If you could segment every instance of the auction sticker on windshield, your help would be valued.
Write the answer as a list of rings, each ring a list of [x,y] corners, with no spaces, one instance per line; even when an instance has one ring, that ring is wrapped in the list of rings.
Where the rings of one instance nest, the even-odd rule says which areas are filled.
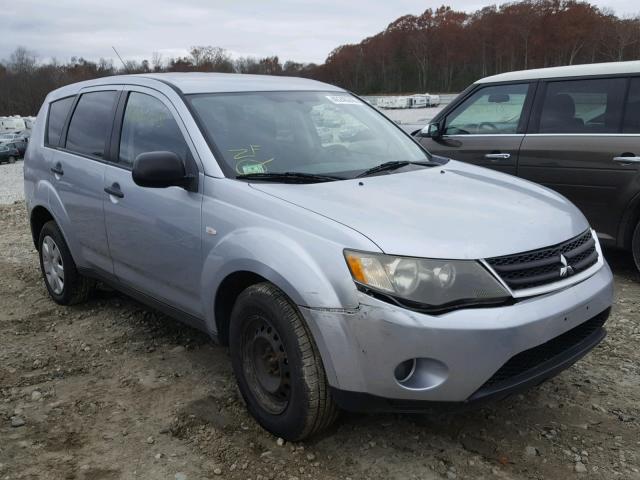
[[[347,104],[362,105],[362,102],[355,98],[348,95],[327,95],[326,98],[335,104]]]

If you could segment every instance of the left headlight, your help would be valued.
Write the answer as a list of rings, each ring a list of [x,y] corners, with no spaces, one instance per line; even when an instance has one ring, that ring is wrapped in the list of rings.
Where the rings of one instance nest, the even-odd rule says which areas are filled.
[[[345,250],[344,255],[354,281],[366,289],[394,298],[397,302],[407,306],[429,311],[439,311],[461,306],[502,303],[510,298],[508,291],[478,262],[469,260],[444,260],[396,256],[374,253]]]

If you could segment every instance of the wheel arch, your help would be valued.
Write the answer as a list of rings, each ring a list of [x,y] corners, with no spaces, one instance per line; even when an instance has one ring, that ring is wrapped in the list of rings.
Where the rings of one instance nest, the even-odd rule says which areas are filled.
[[[244,270],[231,273],[224,278],[220,284],[214,296],[214,314],[216,329],[217,331],[216,336],[219,342],[224,345],[229,345],[229,332],[231,313],[238,297],[245,289],[255,284],[264,282],[269,280],[253,272]]]
[[[630,250],[632,246],[632,240],[634,231],[636,226],[640,220],[640,193],[634,196],[626,208],[620,222],[620,226],[618,232],[618,238],[616,242],[617,247]]]
[[[30,225],[32,237],[33,242],[36,249],[40,249],[38,244],[40,233],[44,225],[49,221],[55,221],[55,219],[49,210],[45,207],[41,205],[36,205],[32,210],[30,216]]]
[[[225,330],[232,304],[241,290],[254,283],[268,281],[280,289],[297,306],[321,308],[345,308],[358,306],[357,291],[349,275],[340,244],[322,241],[305,242],[305,238],[300,239],[274,229],[258,228],[253,227],[234,231],[220,239],[207,253],[204,262],[201,281],[201,298],[206,299],[203,305],[207,329],[224,343],[227,330]]]

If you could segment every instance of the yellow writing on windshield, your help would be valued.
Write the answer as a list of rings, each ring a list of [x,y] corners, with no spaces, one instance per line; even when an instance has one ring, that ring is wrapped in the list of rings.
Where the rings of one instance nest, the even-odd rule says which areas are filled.
[[[260,146],[251,144],[249,148],[245,148],[229,149],[229,152],[233,153],[233,160],[241,160],[247,158],[255,158],[256,154],[260,150]]]

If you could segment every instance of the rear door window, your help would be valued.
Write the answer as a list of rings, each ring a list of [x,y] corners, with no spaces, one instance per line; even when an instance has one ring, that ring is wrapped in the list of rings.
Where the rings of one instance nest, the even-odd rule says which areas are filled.
[[[83,94],[80,98],[71,119],[68,130],[66,144],[67,149],[74,152],[98,158],[104,158],[106,149],[107,140],[113,121],[114,109],[118,91],[97,91]]]
[[[175,153],[183,162],[188,158],[189,149],[177,123],[169,109],[158,99],[146,94],[133,92],[128,96],[122,127],[119,152],[119,163],[130,168],[138,154],[155,151],[167,151]]]
[[[561,81],[547,83],[539,124],[539,133],[549,133],[553,134],[572,133],[596,134],[601,133],[616,133],[620,131],[626,79],[622,78],[596,79]]]
[[[70,109],[72,107],[75,97],[68,97],[55,101],[50,104],[47,125],[47,132],[45,142],[46,145],[56,147],[59,145],[60,137],[67,117]]]
[[[630,79],[630,85],[629,92],[625,108],[625,112],[623,126],[623,133],[640,133],[640,77],[635,77]]]
[[[446,119],[445,135],[492,134],[513,134],[517,133],[529,87],[528,83],[519,84],[490,86],[479,89],[451,112]]]

